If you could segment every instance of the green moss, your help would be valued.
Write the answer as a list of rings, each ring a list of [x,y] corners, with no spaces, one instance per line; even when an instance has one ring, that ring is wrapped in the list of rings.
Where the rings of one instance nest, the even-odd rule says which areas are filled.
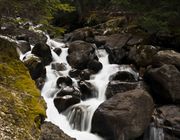
[[[0,123],[4,123],[12,129],[12,132],[9,134],[12,139],[17,139],[21,140],[30,139],[38,139],[39,133],[39,128],[43,118],[45,117],[45,105],[40,95],[40,91],[36,88],[34,81],[32,80],[28,71],[21,61],[18,60],[18,56],[15,48],[15,44],[13,43],[9,43],[8,41],[0,39],[0,51],[1,49],[0,56],[0,100],[3,104],[1,105],[0,103],[0,118],[3,118],[2,120],[0,119]],[[9,117],[5,117],[1,116],[4,113],[10,115]]]

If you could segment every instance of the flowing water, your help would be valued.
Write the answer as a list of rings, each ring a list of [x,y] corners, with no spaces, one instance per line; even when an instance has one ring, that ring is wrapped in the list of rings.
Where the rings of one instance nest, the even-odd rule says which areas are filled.
[[[102,102],[105,101],[105,93],[107,86],[109,82],[109,77],[119,71],[128,71],[132,73],[138,79],[138,74],[132,70],[129,66],[123,65],[109,64],[108,55],[104,49],[96,49],[96,55],[98,56],[99,60],[103,65],[103,69],[97,74],[91,76],[90,80],[85,80],[95,86],[97,91],[97,95],[91,98],[74,105],[70,107],[60,114],[54,105],[53,101],[58,89],[56,86],[56,82],[59,76],[69,76],[68,74],[71,69],[71,67],[68,63],[66,59],[68,52],[68,48],[65,48],[65,44],[52,40],[48,37],[47,45],[48,44],[52,50],[55,48],[61,48],[62,52],[59,56],[53,51],[51,51],[53,59],[52,63],[56,62],[65,64],[68,70],[62,71],[58,71],[51,69],[51,64],[46,67],[46,81],[41,93],[45,100],[47,104],[47,108],[46,112],[47,116],[46,121],[49,121],[56,125],[66,133],[72,137],[76,138],[78,140],[103,140],[103,138],[91,133],[91,123],[93,115],[95,111]],[[148,130],[145,134],[143,140],[164,140],[164,134],[163,129],[155,126],[152,122]],[[30,51],[25,54],[22,54],[19,49],[20,58],[22,61],[25,56],[28,57],[32,55]],[[18,44],[18,42],[5,36],[0,36],[0,37],[16,43]],[[72,77],[73,82],[73,86],[77,87],[77,80]],[[31,50],[33,47],[31,45]]]
[[[91,123],[92,117],[94,113],[97,108],[105,99],[105,93],[106,87],[109,81],[109,76],[115,73],[120,70],[119,66],[117,65],[110,65],[108,61],[108,55],[105,50],[97,50],[96,52],[100,62],[103,64],[103,68],[98,74],[94,75],[91,76],[90,80],[87,81],[89,82],[95,86],[98,92],[98,96],[81,102],[70,107],[64,112],[60,115],[54,105],[53,100],[58,89],[56,87],[56,81],[59,76],[58,72],[54,70],[52,70],[50,65],[46,67],[47,73],[46,83],[45,84],[43,89],[42,90],[42,95],[44,98],[47,104],[47,112],[46,110],[47,116],[47,121],[50,121],[58,126],[66,133],[72,137],[74,137],[78,140],[99,140],[103,139],[98,136],[91,133],[90,134],[91,127]],[[65,71],[61,71],[62,76],[68,76],[68,73],[71,68],[67,62],[66,58],[68,54],[67,49],[68,51],[68,48],[64,48],[64,44],[52,40],[48,38],[47,44],[53,49],[54,48],[61,48],[62,52],[60,56],[57,56],[52,50],[53,62],[64,63],[66,64],[67,70]],[[77,86],[77,81],[73,78],[74,86]]]

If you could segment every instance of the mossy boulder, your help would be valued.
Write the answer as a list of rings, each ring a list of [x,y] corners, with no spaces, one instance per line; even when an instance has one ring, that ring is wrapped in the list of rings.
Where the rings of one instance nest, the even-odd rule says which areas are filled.
[[[10,42],[6,40],[0,38],[0,139],[10,139],[27,140],[38,139],[40,134],[40,126],[43,121],[45,117],[45,106],[39,91],[36,87],[34,82],[31,78],[29,73],[27,69],[21,61],[19,61],[19,57],[16,51],[16,44]]]

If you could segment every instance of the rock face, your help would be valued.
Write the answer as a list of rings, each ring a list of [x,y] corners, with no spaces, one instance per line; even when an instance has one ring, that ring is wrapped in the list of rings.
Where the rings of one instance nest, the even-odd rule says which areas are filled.
[[[75,139],[70,137],[63,132],[63,131],[59,129],[60,128],[56,126],[50,122],[45,122],[41,127],[41,135],[39,140],[75,140]]]
[[[149,124],[153,109],[154,106],[153,101],[149,94],[144,90],[140,89],[135,89],[137,90],[134,90],[115,95],[113,97],[101,104],[95,112],[92,121],[92,131],[93,133],[97,133],[100,135],[112,140],[129,139],[133,139],[142,135],[144,131],[148,125]]]
[[[167,103],[180,103],[180,85],[179,87],[180,79],[180,72],[175,66],[171,65],[164,65],[158,68],[150,68],[145,74],[145,79],[150,86],[154,93],[154,98],[158,101],[156,102]]]
[[[0,139],[4,140],[5,139],[15,139],[22,140],[29,139],[27,140],[34,139],[39,139],[40,131],[40,126],[43,121],[45,117],[45,112],[44,103],[41,98],[39,90],[36,87],[29,74],[27,69],[19,59],[16,50],[16,45],[7,41],[8,40],[0,39]]]
[[[71,43],[68,50],[69,55],[67,56],[67,60],[70,65],[74,68],[79,69],[83,69],[87,68],[87,65],[89,61],[95,58],[96,58],[95,51],[95,50],[94,46],[89,43],[87,43],[83,41],[75,41]]]

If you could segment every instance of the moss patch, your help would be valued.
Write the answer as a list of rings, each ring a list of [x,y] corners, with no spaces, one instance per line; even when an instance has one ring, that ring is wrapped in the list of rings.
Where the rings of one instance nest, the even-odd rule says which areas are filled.
[[[34,81],[31,79],[27,69],[22,62],[18,60],[18,56],[15,48],[15,44],[7,41],[3,39],[0,39],[0,129],[0,139],[8,138],[13,139],[23,140],[28,139],[38,139],[40,131],[40,125],[43,120],[45,116],[45,105],[40,95],[39,91],[36,87]]]

